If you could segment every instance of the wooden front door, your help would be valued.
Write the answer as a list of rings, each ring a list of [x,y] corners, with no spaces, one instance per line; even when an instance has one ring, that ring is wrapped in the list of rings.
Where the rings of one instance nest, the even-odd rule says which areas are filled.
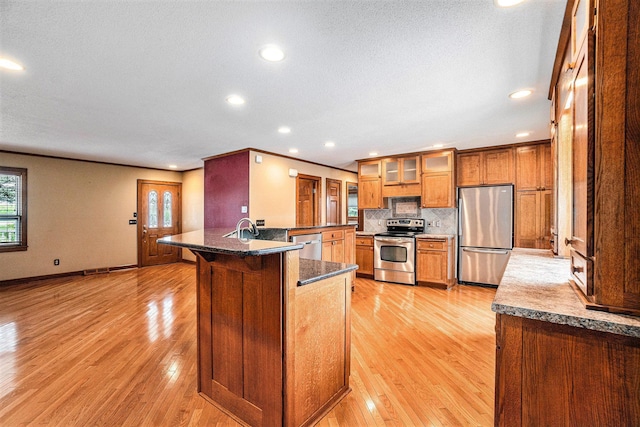
[[[158,244],[157,240],[162,237],[181,233],[181,183],[138,180],[138,229],[138,263],[139,267],[178,262],[181,257],[181,249],[171,246]]]
[[[326,212],[327,224],[341,224],[341,195],[342,181],[328,178],[326,180]]]
[[[297,178],[296,195],[296,226],[310,226],[319,225],[320,219],[319,206],[319,198],[321,178],[319,177],[299,174]]]

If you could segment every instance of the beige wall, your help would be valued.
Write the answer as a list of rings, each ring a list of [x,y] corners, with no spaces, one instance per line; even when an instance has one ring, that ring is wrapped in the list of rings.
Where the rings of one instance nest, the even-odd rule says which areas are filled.
[[[15,154],[0,153],[0,162],[3,166],[28,168],[28,251],[0,253],[0,281],[28,277],[56,274],[95,268],[119,266],[137,264],[136,226],[127,223],[137,209],[137,179],[145,179],[182,182],[182,173],[50,158]],[[198,191],[190,180],[197,172],[189,173],[189,191]],[[196,215],[189,211],[188,216],[190,225],[197,222]],[[183,189],[183,205],[189,204],[190,196]],[[52,261],[60,258],[60,265],[55,267]]]
[[[346,209],[347,197],[346,182],[357,182],[357,174],[287,158],[258,152],[250,151],[250,195],[248,216],[253,220],[264,219],[266,227],[288,227],[295,226],[296,216],[296,178],[289,177],[288,172],[290,168],[297,169],[300,174],[320,176],[322,180],[321,206],[322,210],[322,223],[326,222],[326,178],[332,178],[342,181],[342,222],[346,224]],[[255,163],[256,154],[262,156],[262,164]]]
[[[198,230],[204,228],[204,168],[195,170],[184,172],[182,176],[182,187],[183,195],[182,199],[183,207],[182,213],[183,223],[182,231],[186,232]],[[191,251],[183,249],[182,254],[183,259],[193,261],[196,259]]]

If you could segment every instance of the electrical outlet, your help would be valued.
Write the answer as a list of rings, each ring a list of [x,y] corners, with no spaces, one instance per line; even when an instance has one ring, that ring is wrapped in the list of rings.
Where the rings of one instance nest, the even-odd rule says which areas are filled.
[[[60,262],[60,260],[58,259],[54,259],[54,264],[55,266],[59,266]]]
[[[440,227],[441,225],[441,221],[439,220],[438,219],[435,223],[435,227]]]
[[[247,208],[248,210],[247,206],[241,206],[241,213],[247,213]]]

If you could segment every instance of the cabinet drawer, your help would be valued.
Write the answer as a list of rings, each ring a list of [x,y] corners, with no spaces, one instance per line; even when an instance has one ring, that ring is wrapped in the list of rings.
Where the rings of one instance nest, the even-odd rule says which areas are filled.
[[[323,242],[326,241],[337,240],[344,239],[344,230],[336,230],[334,231],[328,231],[322,232],[322,238]]]
[[[447,244],[446,240],[424,239],[417,239],[417,250],[430,250],[445,251],[447,248]]]
[[[365,236],[367,237],[356,237],[356,245],[359,246],[373,246],[373,238],[369,236]]]
[[[592,261],[585,258],[577,252],[571,249],[571,273],[576,285],[580,288],[584,295],[589,297],[593,295],[593,276]]]

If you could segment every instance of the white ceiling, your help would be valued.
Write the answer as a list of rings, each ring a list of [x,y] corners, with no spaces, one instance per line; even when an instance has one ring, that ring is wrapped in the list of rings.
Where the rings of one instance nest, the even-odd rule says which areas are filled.
[[[201,167],[202,158],[249,147],[287,155],[291,146],[300,149],[296,157],[328,165],[355,170],[354,159],[366,158],[372,150],[382,155],[425,150],[439,143],[462,149],[520,142],[514,135],[524,130],[532,133],[525,140],[548,139],[549,102],[546,98],[566,0],[532,0],[508,9],[498,8],[489,0],[356,1],[13,1],[1,0],[0,5],[0,54],[24,64],[24,72],[0,71],[0,149],[167,169],[173,163],[181,170]],[[283,48],[287,57],[280,63],[269,63],[258,57],[258,49],[273,42]],[[523,87],[535,90],[531,97],[519,100],[508,99],[508,94]],[[246,98],[244,107],[231,107],[224,100],[232,92]],[[278,126],[291,126],[291,134],[278,134]],[[335,148],[324,148],[327,140],[335,141]]]

